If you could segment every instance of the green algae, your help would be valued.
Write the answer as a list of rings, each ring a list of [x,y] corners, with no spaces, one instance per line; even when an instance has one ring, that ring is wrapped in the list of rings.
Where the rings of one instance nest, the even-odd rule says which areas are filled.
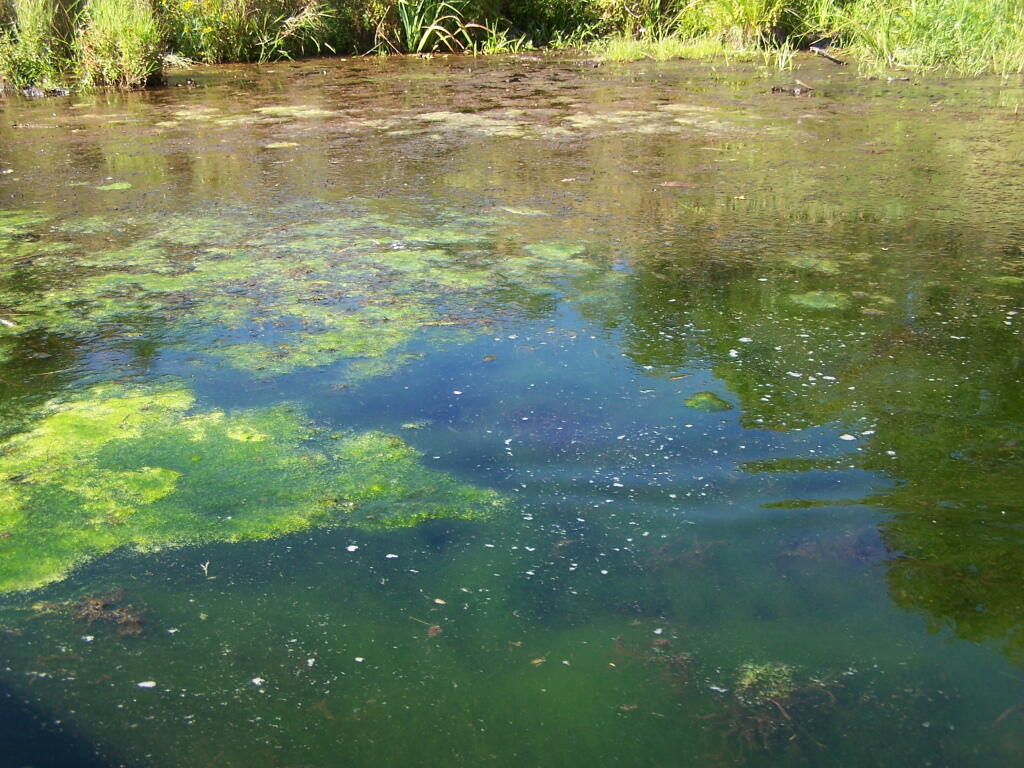
[[[234,542],[276,537],[318,526],[354,525],[370,528],[401,528],[432,518],[484,518],[502,503],[496,493],[462,484],[450,476],[423,468],[418,453],[398,438],[377,432],[324,436],[296,409],[286,406],[231,412],[215,410],[196,411],[192,392],[179,388],[121,388],[107,385],[94,388],[65,401],[51,403],[31,429],[10,439],[0,449],[0,528],[0,592],[32,589],[60,579],[87,561],[127,546],[144,552],[216,541]]]
[[[843,268],[841,263],[835,259],[814,255],[798,254],[783,259],[784,263],[797,269],[818,272],[825,274],[837,274],[841,272]]]
[[[227,245],[237,243],[238,239],[248,234],[248,228],[245,223],[232,218],[197,215],[179,214],[166,217],[161,219],[159,228],[148,237],[139,242],[139,245],[156,244],[160,245],[201,246]]]
[[[217,335],[198,350],[205,356],[266,377],[345,362],[344,380],[354,382],[389,375],[408,362],[407,348],[429,329],[434,340],[440,328],[483,328],[481,304],[507,311],[510,305],[531,306],[540,297],[564,293],[569,283],[589,280],[600,273],[583,243],[550,241],[523,244],[500,238],[509,218],[492,214],[421,217],[412,223],[371,213],[323,216],[320,212],[281,223],[264,223],[242,216],[180,215],[162,218],[160,226],[134,235],[138,223],[131,224],[132,241],[116,240],[111,248],[86,248],[67,254],[45,253],[35,258],[35,265],[60,267],[60,274],[43,278],[33,292],[0,297],[4,303],[19,307],[19,327],[2,329],[5,336],[36,330],[78,337],[111,332],[129,333],[156,320],[169,326],[167,338],[190,339],[197,328],[210,329]]]
[[[80,266],[101,269],[130,269],[137,270],[166,271],[170,268],[165,252],[153,244],[146,244],[142,243],[122,248],[87,253],[80,256],[76,259],[76,264]]]
[[[511,120],[472,113],[438,111],[416,115],[416,119],[428,124],[435,124],[451,130],[472,131],[483,135],[499,137],[521,138],[525,136],[529,126],[521,121]]]
[[[102,191],[118,191],[127,190],[132,188],[132,184],[128,182],[114,182],[109,184],[95,187],[95,189]]]
[[[295,118],[298,119],[309,118],[328,117],[338,114],[332,111],[306,105],[297,105],[293,106],[282,105],[259,108],[252,111],[260,114],[275,117]]]
[[[548,262],[572,259],[583,254],[586,249],[585,245],[577,243],[554,243],[546,242],[525,245],[524,250],[538,259]]]
[[[117,230],[119,222],[112,220],[107,216],[98,215],[67,219],[54,228],[58,231],[70,234],[95,234]]]
[[[197,106],[175,111],[173,115],[180,120],[197,121],[210,120],[219,115],[221,109],[214,107],[200,107]]]
[[[732,405],[714,392],[706,391],[696,393],[685,400],[685,405],[688,407],[709,412],[718,412],[732,410]]]
[[[66,253],[74,248],[71,243],[57,242],[50,242],[43,244],[32,239],[23,240],[13,239],[5,241],[0,237],[0,258],[8,263],[19,262],[31,262],[35,265],[44,266],[52,264],[63,265],[67,260]]]
[[[756,129],[718,118],[711,117],[709,113],[722,114],[720,110],[684,105],[660,105],[656,110],[621,110],[603,113],[580,112],[567,115],[562,119],[571,132],[612,130],[627,130],[633,134],[654,135],[694,130],[701,133],[721,136],[730,135],[749,135]]]
[[[831,310],[842,309],[848,306],[849,302],[848,298],[842,294],[818,291],[799,294],[793,294],[788,297],[790,302],[799,306],[812,309],[827,310]]]
[[[506,213],[512,214],[516,216],[529,217],[551,216],[551,214],[545,211],[526,207],[508,206],[501,206],[500,210]]]
[[[775,701],[784,700],[796,690],[797,685],[794,679],[794,668],[780,662],[769,662],[767,663],[745,663],[740,666],[737,674],[735,694],[740,701],[752,705],[760,705]]]
[[[50,218],[41,212],[21,210],[0,210],[0,241],[6,238],[17,237],[30,233],[35,228]]]

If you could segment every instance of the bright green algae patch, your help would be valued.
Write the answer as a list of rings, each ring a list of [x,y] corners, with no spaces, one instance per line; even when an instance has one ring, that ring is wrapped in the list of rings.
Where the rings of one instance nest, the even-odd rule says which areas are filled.
[[[46,221],[48,217],[42,213],[22,210],[0,211],[0,239],[18,236],[30,232],[32,228]]]
[[[735,688],[735,695],[742,701],[753,704],[762,704],[775,700],[784,699],[796,689],[793,668],[780,662],[769,662],[767,663],[745,663],[739,668]]]
[[[788,299],[795,304],[806,308],[827,310],[836,309],[843,309],[848,305],[849,301],[846,297],[840,294],[818,291],[792,295]]]
[[[234,412],[194,410],[194,398],[187,389],[120,389],[98,386],[66,402],[52,403],[33,429],[8,440],[0,455],[0,591],[33,589],[64,577],[77,565],[125,546],[151,550],[210,542],[267,539],[314,527],[347,524],[376,528],[409,526],[430,518],[484,518],[502,502],[496,492],[464,485],[449,476],[420,466],[418,453],[398,438],[375,432],[326,436],[293,408],[284,406]]]
[[[509,215],[433,216],[427,221],[389,218],[364,211],[318,210],[316,217],[301,208],[287,221],[270,225],[234,211],[231,218],[174,216],[137,238],[129,231],[112,246],[103,238],[85,239],[77,254],[55,250],[60,241],[33,245],[31,292],[0,286],[0,307],[18,307],[17,325],[0,328],[0,336],[39,331],[74,336],[135,332],[144,326],[148,335],[158,322],[166,342],[188,347],[237,368],[268,377],[347,361],[343,377],[349,381],[387,375],[407,362],[409,346],[427,329],[483,329],[494,317],[528,309],[540,300],[564,294],[571,281],[591,280],[602,271],[582,243],[525,242],[507,232]]]
[[[689,407],[710,412],[717,412],[730,410],[732,405],[715,393],[708,391],[703,391],[694,394],[685,401],[685,405]]]

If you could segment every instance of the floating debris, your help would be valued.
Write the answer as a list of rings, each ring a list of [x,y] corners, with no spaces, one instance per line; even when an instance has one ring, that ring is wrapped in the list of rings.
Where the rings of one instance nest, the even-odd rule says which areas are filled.
[[[123,604],[125,594],[123,589],[117,589],[100,596],[87,596],[75,601],[35,603],[32,607],[38,615],[57,614],[65,614],[78,621],[84,621],[90,626],[96,622],[104,622],[116,625],[118,635],[131,636],[142,634],[144,628],[143,609]],[[92,642],[95,636],[87,635],[82,638],[84,642]]]

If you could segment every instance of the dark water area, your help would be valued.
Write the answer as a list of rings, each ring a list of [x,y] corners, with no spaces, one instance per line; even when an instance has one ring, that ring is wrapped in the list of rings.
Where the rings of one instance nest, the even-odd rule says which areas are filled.
[[[810,62],[791,74],[695,63],[597,65],[568,58],[451,58],[212,67],[159,92],[0,102],[0,690],[5,766],[67,766],[584,766],[858,765],[1015,766],[1024,761],[1024,226],[1024,89],[1019,79],[872,81]],[[771,91],[798,79],[815,87],[808,95]]]

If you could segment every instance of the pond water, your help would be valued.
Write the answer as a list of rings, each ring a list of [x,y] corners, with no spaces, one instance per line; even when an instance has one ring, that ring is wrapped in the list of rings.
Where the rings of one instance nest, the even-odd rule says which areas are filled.
[[[6,766],[419,766],[1020,765],[1024,757],[1024,336],[1024,132],[1020,81],[871,81],[811,62],[793,74],[694,63],[603,65],[566,58],[334,61],[207,69],[153,93],[0,102],[0,671]],[[815,87],[808,95],[772,91],[796,78]]]

